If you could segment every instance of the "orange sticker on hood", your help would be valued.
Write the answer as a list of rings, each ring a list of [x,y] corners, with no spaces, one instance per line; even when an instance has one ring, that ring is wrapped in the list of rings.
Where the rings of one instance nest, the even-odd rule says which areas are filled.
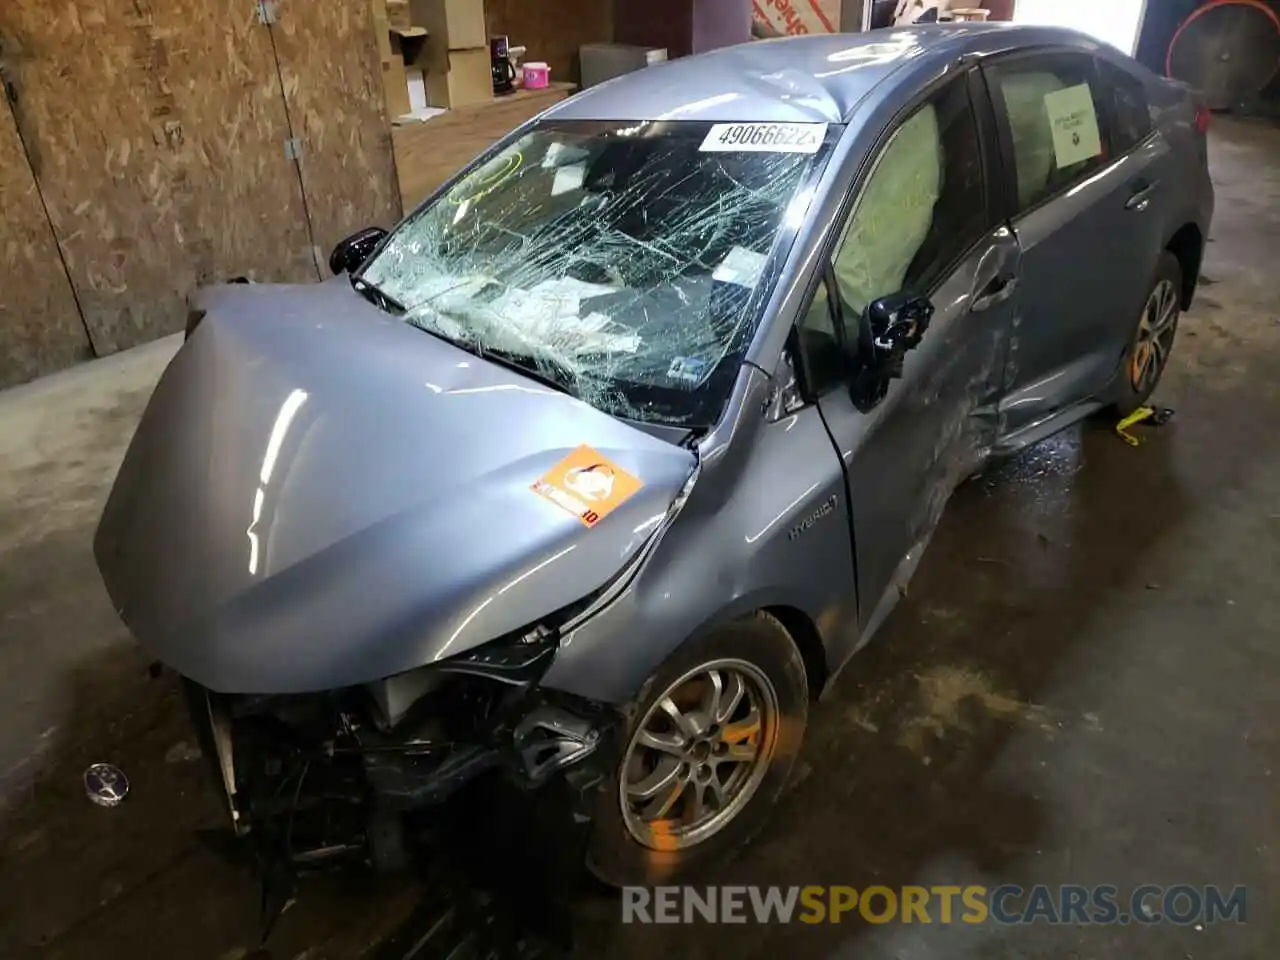
[[[578,447],[534,483],[530,489],[571,513],[587,526],[593,526],[642,488],[643,482],[627,472],[587,445]]]

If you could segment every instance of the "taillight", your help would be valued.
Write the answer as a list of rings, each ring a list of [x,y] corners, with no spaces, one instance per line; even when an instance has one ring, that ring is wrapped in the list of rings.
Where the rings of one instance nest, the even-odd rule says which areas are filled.
[[[1205,106],[1201,105],[1196,108],[1196,114],[1195,121],[1197,130],[1201,135],[1205,135],[1209,127],[1212,115],[1210,110]]]

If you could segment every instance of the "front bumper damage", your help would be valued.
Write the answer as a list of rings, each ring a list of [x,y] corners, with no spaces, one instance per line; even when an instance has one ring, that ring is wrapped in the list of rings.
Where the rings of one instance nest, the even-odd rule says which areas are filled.
[[[301,695],[249,696],[219,694],[184,679],[190,713],[234,829],[267,877],[293,877],[306,868],[358,863],[383,874],[445,858],[481,862],[483,849],[529,852],[528,861],[560,875],[540,877],[546,891],[569,888],[562,872],[580,870],[597,790],[617,761],[622,718],[614,708],[541,688],[537,682],[554,655],[559,638],[544,632],[489,645],[383,684]]]

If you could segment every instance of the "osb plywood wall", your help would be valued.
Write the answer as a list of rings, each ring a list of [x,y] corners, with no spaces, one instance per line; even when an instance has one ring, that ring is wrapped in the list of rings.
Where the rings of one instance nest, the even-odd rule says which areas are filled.
[[[487,27],[489,35],[507,34],[512,44],[527,46],[526,60],[547,62],[551,68],[552,80],[579,81],[578,50],[583,44],[613,41],[613,4],[607,0],[558,0],[538,2],[527,0],[485,0]]]
[[[380,57],[372,40],[368,2],[294,0],[282,5],[281,17],[274,30],[285,96],[294,130],[304,143],[300,164],[315,241],[325,263],[334,244],[361,226],[376,225],[391,228],[401,215],[393,156],[391,130],[385,114]]]
[[[135,3],[48,3],[43,0],[6,0],[5,22],[20,44],[14,107],[96,351],[103,355],[181,328],[184,296],[197,282],[242,272],[257,273],[267,264],[288,280],[315,276],[297,172],[282,152],[288,131],[268,34],[256,21],[252,8],[237,0],[139,0]]]
[[[69,365],[90,355],[89,342],[77,313],[71,289],[59,258],[53,234],[43,209],[11,115],[0,102],[0,216],[4,217],[0,229],[0,385],[27,380]]]
[[[61,0],[0,0],[0,40],[11,115],[21,131],[27,154],[0,153],[0,182],[21,183],[24,160],[40,189],[81,315],[50,291],[43,315],[25,322],[41,325],[41,337],[61,341],[76,323],[87,329],[94,353],[100,356],[182,328],[187,293],[198,284],[240,275],[273,280],[315,280],[333,240],[369,222],[390,223],[399,212],[391,151],[377,78],[377,57],[366,0],[278,0],[275,26],[261,24],[254,4],[245,0]],[[33,334],[0,312],[0,343],[32,339]],[[3,361],[0,383],[24,379],[40,363]],[[0,249],[8,249],[17,233],[6,199]],[[56,276],[57,250],[39,253],[45,272]],[[285,152],[291,137],[302,143],[299,162]],[[38,348],[24,345],[16,352],[33,355]]]

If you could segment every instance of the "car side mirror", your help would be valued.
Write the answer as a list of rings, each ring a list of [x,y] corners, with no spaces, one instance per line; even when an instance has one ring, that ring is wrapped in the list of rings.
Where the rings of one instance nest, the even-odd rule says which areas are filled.
[[[353,273],[362,266],[379,244],[387,236],[387,231],[378,227],[370,227],[361,230],[340,241],[334,248],[329,259],[329,266],[333,274]]]
[[[928,298],[902,291],[876,300],[868,304],[859,318],[854,377],[851,386],[853,401],[860,410],[870,410],[884,398],[891,380],[902,377],[905,355],[918,346],[932,319],[934,308]]]

